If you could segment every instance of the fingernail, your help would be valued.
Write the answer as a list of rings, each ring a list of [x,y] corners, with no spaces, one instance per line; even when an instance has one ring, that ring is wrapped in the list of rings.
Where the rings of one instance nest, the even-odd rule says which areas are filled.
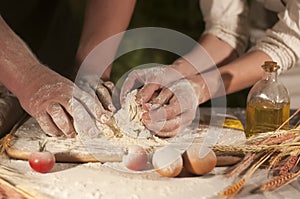
[[[103,114],[102,114],[100,118],[100,122],[104,124],[106,123],[110,120],[111,116],[110,114],[105,113]]]
[[[88,134],[90,138],[94,138],[98,136],[99,132],[97,129],[93,128],[89,130],[88,133]]]
[[[150,106],[150,110],[154,110],[160,108],[162,106],[159,104],[151,104]]]
[[[108,109],[114,113],[115,111],[116,113],[116,109],[113,104],[109,104],[108,107]]]

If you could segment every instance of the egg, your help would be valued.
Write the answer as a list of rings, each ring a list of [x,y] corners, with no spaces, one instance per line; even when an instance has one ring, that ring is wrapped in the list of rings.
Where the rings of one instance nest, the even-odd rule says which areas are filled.
[[[146,167],[148,160],[148,156],[144,148],[138,145],[130,145],[132,146],[128,146],[126,151],[122,159],[123,164],[129,169],[131,170],[138,171],[142,170]]]
[[[201,145],[197,143],[198,144],[194,143],[190,145],[190,147],[184,152],[183,157],[183,164],[186,170],[191,173],[197,175],[203,175],[207,174],[212,171],[215,167],[217,163],[217,158],[214,152],[209,148]]]
[[[183,160],[180,151],[175,148],[167,146],[159,149],[154,152],[152,159],[152,163],[155,170],[157,172],[161,175],[167,177],[175,177],[179,175],[182,170],[183,166]]]

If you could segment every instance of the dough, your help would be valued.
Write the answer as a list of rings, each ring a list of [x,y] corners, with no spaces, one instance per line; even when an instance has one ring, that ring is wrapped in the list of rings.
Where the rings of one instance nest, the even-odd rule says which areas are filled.
[[[143,110],[141,106],[136,103],[136,98],[137,90],[133,90],[126,96],[125,105],[125,106],[120,109],[114,116],[114,121],[115,119],[116,124],[122,133],[130,137],[137,138],[147,138],[152,137],[152,135],[150,131],[143,125],[142,120],[142,115],[144,111]]]

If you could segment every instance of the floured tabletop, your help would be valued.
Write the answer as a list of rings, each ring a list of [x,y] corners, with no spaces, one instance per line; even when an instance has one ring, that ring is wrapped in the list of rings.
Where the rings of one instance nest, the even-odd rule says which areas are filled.
[[[22,173],[22,179],[10,179],[20,187],[34,194],[38,192],[38,197],[34,198],[65,199],[73,198],[76,199],[116,199],[122,198],[127,199],[150,199],[154,198],[159,199],[180,199],[184,198],[195,199],[218,199],[218,193],[232,183],[233,179],[225,177],[221,175],[225,168],[223,167],[216,167],[210,174],[203,177],[199,176],[180,176],[176,178],[169,178],[163,177],[153,171],[145,173],[137,174],[122,172],[114,169],[113,163],[107,163],[103,164],[99,163],[71,164],[57,164],[51,173],[41,174],[35,172],[31,170],[26,161],[18,160],[11,160],[7,161],[2,161],[2,164],[7,165],[16,169]],[[259,170],[253,178],[249,181],[241,192],[236,198],[247,199],[282,199],[284,198],[295,199],[299,198],[300,182],[295,181],[279,190],[272,192],[251,194],[250,191],[258,184],[267,177],[263,170]]]
[[[49,198],[66,199],[64,198],[93,199],[103,198],[112,199],[119,198],[138,199],[189,198],[219,198],[218,194],[233,182],[234,178],[226,178],[222,174],[226,167],[216,167],[210,174],[203,176],[192,176],[183,172],[179,177],[173,178],[168,178],[160,176],[159,174],[152,170],[134,173],[125,169],[123,165],[119,162],[123,154],[122,147],[116,148],[117,147],[108,148],[104,145],[99,145],[98,149],[100,156],[89,156],[89,151],[83,143],[77,138],[72,139],[52,138],[45,135],[38,126],[34,119],[29,119],[16,133],[17,138],[12,146],[23,149],[17,153],[25,153],[24,158],[2,160],[0,165],[5,165],[15,169],[14,174],[9,178],[12,183],[21,188],[30,192],[38,198]],[[250,193],[250,191],[267,178],[267,173],[262,170],[258,170],[252,178],[247,183],[242,191],[235,198],[255,199],[260,198],[272,199],[291,198],[298,198],[300,194],[300,182],[297,180],[286,186],[276,191],[263,193]],[[47,149],[59,155],[56,157],[61,157],[62,162],[76,162],[76,157],[79,162],[83,162],[87,161],[88,163],[57,163],[51,172],[46,174],[40,174],[33,171],[29,166],[27,160],[22,160],[32,151],[37,150],[38,146],[38,142],[47,139]],[[238,130],[226,130],[220,134],[218,143],[224,143],[233,142],[237,139],[242,139]],[[243,122],[244,110],[240,109],[236,109],[232,111],[240,112],[238,116]],[[0,167],[0,176],[10,175]],[[97,162],[102,157],[105,163]]]
[[[10,146],[7,150],[8,155],[12,158],[26,160],[31,153],[39,150],[39,142],[41,143],[46,142],[46,149],[54,153],[57,161],[62,162],[117,162],[121,161],[124,151],[124,147],[131,145],[140,145],[149,149],[165,145],[167,145],[170,141],[175,142],[187,142],[191,139],[179,136],[171,139],[161,139],[157,137],[137,139],[125,136],[118,138],[115,137],[111,138],[94,138],[88,142],[82,141],[79,136],[74,138],[56,137],[50,137],[45,134],[39,126],[35,119],[29,118],[25,123],[21,125],[13,135],[10,141]],[[222,143],[226,142],[227,143],[243,140],[245,139],[243,132],[239,130],[223,128],[219,128],[215,127],[214,133],[218,133],[217,142]],[[193,138],[199,138],[204,137],[208,130],[206,127],[202,127],[193,132]]]

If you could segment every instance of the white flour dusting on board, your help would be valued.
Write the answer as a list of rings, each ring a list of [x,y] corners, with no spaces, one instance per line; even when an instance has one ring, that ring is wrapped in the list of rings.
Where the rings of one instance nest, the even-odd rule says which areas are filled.
[[[125,104],[114,116],[114,120],[122,135],[121,137],[115,136],[116,135],[111,128],[106,125],[101,124],[97,123],[98,128],[104,133],[110,142],[114,145],[124,147],[131,145],[139,145],[145,148],[150,148],[165,145],[169,143],[165,140],[161,139],[151,133],[143,124],[141,120],[143,112],[141,106],[137,104],[135,100],[136,98],[137,90],[133,90],[133,91],[129,93],[126,97]]]
[[[144,112],[141,106],[136,103],[136,98],[137,90],[134,90],[127,94],[125,101],[125,105],[114,115],[114,119],[115,119],[117,125],[123,133],[128,135],[132,137],[141,138],[147,138],[152,137],[152,135],[150,131],[143,125],[142,120],[142,115]]]

